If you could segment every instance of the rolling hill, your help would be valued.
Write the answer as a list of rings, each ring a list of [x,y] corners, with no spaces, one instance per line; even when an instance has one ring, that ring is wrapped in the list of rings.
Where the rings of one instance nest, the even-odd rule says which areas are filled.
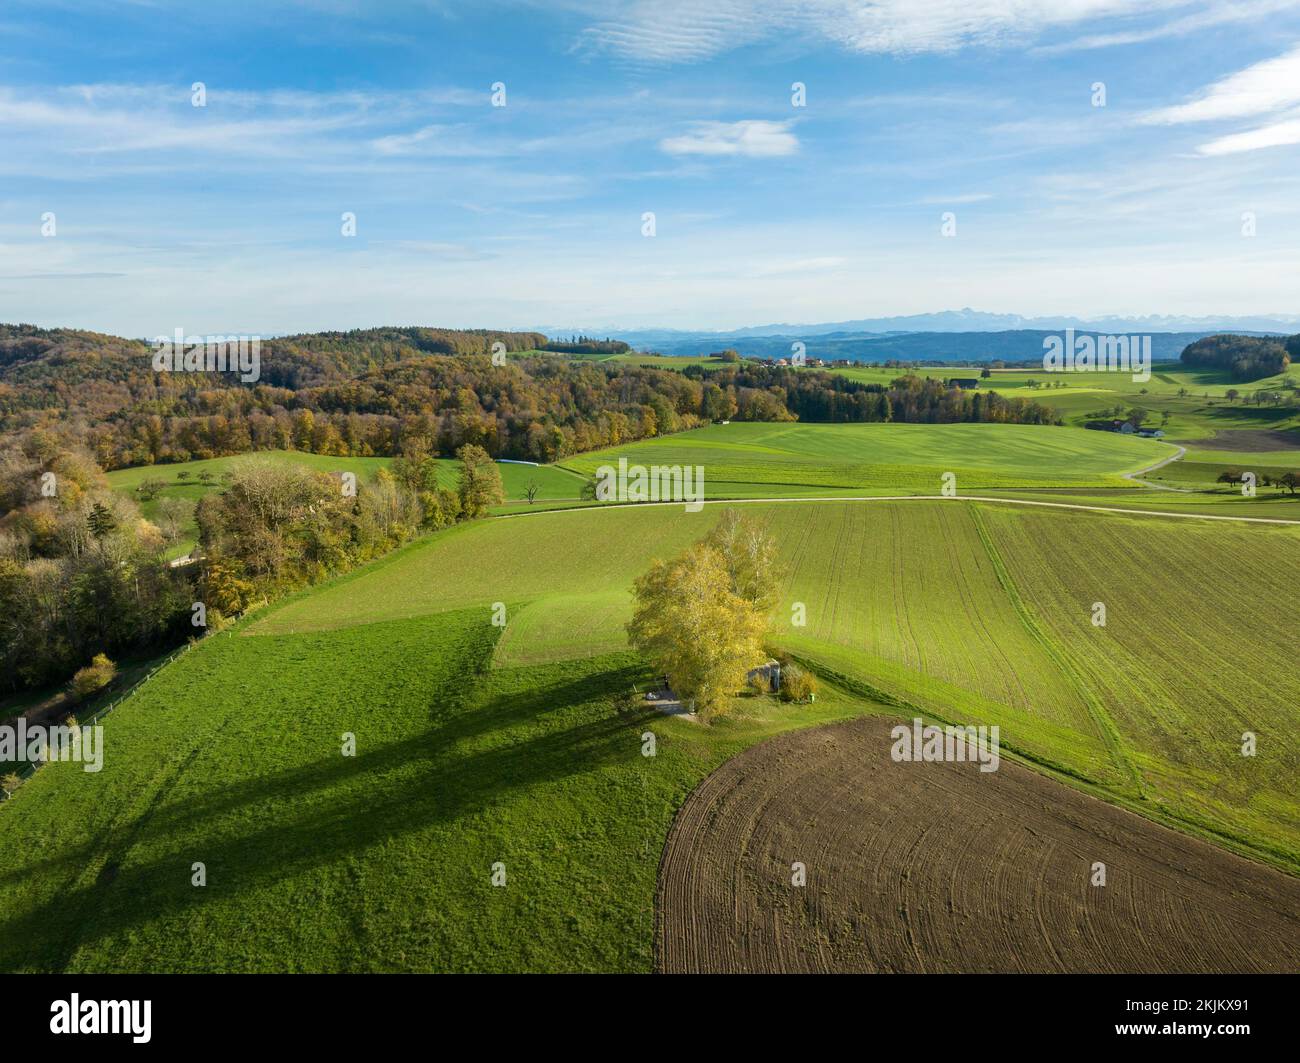
[[[1292,786],[1300,756],[1290,719],[1300,686],[1285,667],[1291,648],[1275,617],[1296,611],[1296,529],[1044,511],[986,503],[924,501],[751,503],[745,509],[773,531],[787,566],[774,637],[829,681],[814,706],[737,698],[730,716],[711,726],[651,713],[637,694],[652,678],[621,642],[633,576],[702,535],[722,507],[689,514],[674,506],[554,512],[457,525],[197,643],[107,718],[104,771],[88,775],[73,764],[47,765],[0,809],[0,941],[6,970],[647,970],[653,962],[653,901],[659,855],[675,811],[702,778],[733,754],[777,732],[869,713],[1000,724],[1004,753],[1093,794],[1291,870],[1300,870],[1300,811]],[[1257,756],[1239,754],[1244,730],[1258,734]],[[1107,627],[1090,623],[1096,601],[1108,605]],[[657,756],[641,756],[645,732],[658,736]],[[807,626],[793,626],[793,602],[805,603]],[[491,623],[496,602],[505,604],[505,629]],[[498,863],[507,886],[491,885]],[[191,884],[202,863],[207,885]]]

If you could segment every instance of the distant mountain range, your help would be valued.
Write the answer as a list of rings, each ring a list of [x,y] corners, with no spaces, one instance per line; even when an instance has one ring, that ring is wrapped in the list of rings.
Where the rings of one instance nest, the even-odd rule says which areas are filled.
[[[1001,361],[1010,362],[1037,362],[1043,357],[1045,336],[1059,336],[1062,330],[1011,330],[999,332],[942,333],[928,332],[882,334],[860,333],[834,333],[821,335],[728,337],[722,342],[689,337],[652,343],[633,338],[631,334],[620,336],[639,350],[652,350],[666,355],[696,356],[730,346],[749,358],[789,358],[795,342],[803,343],[807,357],[877,364],[889,361],[956,363]],[[1149,333],[1153,360],[1158,362],[1177,361],[1185,346],[1214,333],[1198,332]]]
[[[1084,318],[1069,315],[1030,317],[1017,314],[984,312],[965,308],[933,313],[821,323],[779,323],[728,330],[690,330],[618,327],[614,326],[565,328],[546,326],[536,329],[550,336],[582,333],[627,339],[631,336],[682,337],[808,336],[835,333],[958,332],[989,332],[1019,330],[1060,330],[1066,328],[1107,333],[1136,332],[1196,332],[1201,333],[1232,332],[1292,334],[1300,330],[1300,314],[1272,314],[1239,316],[1211,315],[1195,317],[1179,315],[1111,316]]]
[[[1043,337],[1066,329],[1103,334],[1151,335],[1155,360],[1175,360],[1188,343],[1220,332],[1289,335],[1300,331],[1300,315],[1277,315],[1202,317],[1151,315],[1140,317],[1029,317],[964,309],[937,313],[814,324],[773,324],[726,331],[661,329],[577,328],[542,327],[537,330],[553,337],[584,333],[623,340],[637,349],[681,356],[700,355],[730,347],[749,357],[788,357],[793,343],[804,342],[809,356],[874,363],[891,360],[1020,361],[1041,357]]]

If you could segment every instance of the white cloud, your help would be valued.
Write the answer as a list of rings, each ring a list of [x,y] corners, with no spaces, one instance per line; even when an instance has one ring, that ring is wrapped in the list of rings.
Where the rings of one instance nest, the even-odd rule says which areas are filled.
[[[792,155],[798,150],[799,141],[789,128],[791,121],[743,120],[730,123],[722,122],[697,122],[689,133],[661,140],[660,146],[665,152],[676,155],[737,156],[760,158]]]
[[[971,204],[990,200],[994,197],[989,193],[964,193],[946,196],[927,196],[916,201],[921,205],[952,205]]]
[[[476,139],[462,127],[440,124],[430,124],[410,133],[393,134],[380,137],[371,142],[373,148],[382,155],[435,155],[449,157],[491,157],[510,153],[495,140]]]
[[[1186,103],[1149,112],[1140,119],[1146,124],[1175,124],[1256,116],[1300,103],[1300,45],[1288,53],[1256,64],[1220,80],[1206,88],[1197,98]]]
[[[790,16],[782,17],[781,6],[768,0],[720,0],[704,5],[683,0],[654,0],[648,3],[632,0],[611,18],[584,29],[578,47],[649,62],[686,62],[703,60],[740,46],[760,40]]]
[[[0,88],[0,130],[36,136],[28,156],[61,152],[73,155],[135,155],[172,149],[192,154],[269,157],[320,152],[330,140],[347,131],[364,129],[376,120],[377,97],[274,93],[261,97],[248,93],[227,96],[213,91],[205,108],[191,107],[189,91],[170,86],[108,84],[71,86],[41,93]]]
[[[1091,35],[1035,49],[1036,53],[1045,55],[1126,45],[1186,35],[1230,23],[1251,21],[1276,12],[1295,7],[1295,0],[1247,0],[1243,2],[1212,5],[1184,16],[1141,28]]]
[[[625,0],[620,4],[604,4],[615,10],[582,32],[577,46],[649,63],[698,62],[778,34],[796,33],[831,41],[857,52],[905,54],[952,51],[968,45],[993,45],[1029,39],[1045,31],[1101,19],[1132,16],[1190,7],[1215,9],[1225,6],[1220,0],[1050,0],[718,0],[706,5],[694,0]]]
[[[1290,145],[1300,143],[1300,118],[1279,122],[1237,134],[1226,135],[1202,145],[1197,149],[1201,155],[1222,155],[1233,154],[1271,147]]]

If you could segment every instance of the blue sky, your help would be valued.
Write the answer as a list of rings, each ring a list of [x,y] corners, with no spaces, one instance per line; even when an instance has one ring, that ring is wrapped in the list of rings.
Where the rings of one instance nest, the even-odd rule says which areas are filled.
[[[0,319],[148,336],[173,332],[281,332],[389,324],[719,328],[917,313],[960,307],[1033,315],[1295,313],[1300,280],[1300,4],[1293,0],[805,0],[801,2],[402,2],[116,3],[9,0],[0,14]],[[192,83],[204,83],[207,106],[192,106]],[[356,215],[356,236],[341,235],[343,212]],[[793,83],[806,85],[806,106],[793,106]],[[642,235],[644,213],[654,212],[655,236]],[[505,106],[492,106],[496,82],[505,83]],[[944,213],[955,215],[955,236],[942,235]]]

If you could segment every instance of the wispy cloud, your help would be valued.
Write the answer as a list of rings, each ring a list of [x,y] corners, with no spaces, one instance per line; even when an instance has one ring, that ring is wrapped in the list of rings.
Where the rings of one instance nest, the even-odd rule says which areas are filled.
[[[67,272],[65,273],[48,273],[0,275],[0,280],[20,280],[29,281],[33,280],[50,281],[98,279],[118,278],[128,276],[122,272]]]
[[[1139,117],[1140,124],[1168,125],[1257,118],[1273,114],[1273,120],[1259,127],[1220,136],[1199,146],[1197,153],[1208,156],[1227,155],[1300,143],[1300,72],[1300,44],[1285,54],[1260,62],[1214,82],[1194,98],[1184,103],[1151,111]]]
[[[435,257],[444,261],[483,261],[499,257],[496,253],[486,251],[463,244],[437,241],[403,240],[390,241],[378,240],[371,242],[373,246],[379,247],[390,246],[413,255]]]
[[[1210,85],[1195,99],[1185,103],[1152,111],[1142,116],[1141,121],[1148,124],[1176,124],[1258,116],[1300,103],[1300,44],[1283,55],[1257,63]]]
[[[391,134],[374,139],[370,145],[382,155],[430,155],[467,158],[476,157],[491,157],[514,153],[520,145],[504,150],[501,145],[493,141],[454,125],[442,124],[431,124],[409,133]]]
[[[718,0],[706,5],[680,0],[648,2],[635,2],[610,5],[614,13],[582,31],[577,46],[581,50],[610,53],[626,58],[655,63],[672,63],[704,60],[735,48],[761,40],[777,26],[789,23],[794,16],[780,9],[786,6],[765,0]]]
[[[1234,23],[1248,22],[1295,7],[1295,0],[1238,0],[1238,2],[1211,4],[1204,9],[1182,16],[1142,27],[1089,35],[1036,48],[1035,54],[1048,55],[1129,45],[1182,36]]]
[[[1192,7],[1213,10],[1230,6],[1217,0],[926,0],[718,0],[706,5],[694,0],[627,0],[604,6],[606,14],[581,32],[577,48],[649,63],[681,63],[702,61],[775,35],[793,33],[836,44],[855,52],[905,54],[952,51],[968,45],[993,46],[1032,39],[1047,30],[1095,21]]]
[[[1223,136],[1200,146],[1197,150],[1204,155],[1226,155],[1252,151],[1264,148],[1300,144],[1300,118],[1293,118],[1240,133]]]
[[[958,205],[989,201],[994,197],[989,193],[965,193],[948,196],[927,196],[915,201],[922,205]]]
[[[799,140],[790,129],[791,121],[743,120],[734,122],[697,122],[687,134],[662,139],[660,143],[661,150],[674,155],[737,156],[760,158],[792,155],[798,151]]]
[[[391,122],[401,118],[391,109],[378,113],[378,99],[350,94],[268,93],[209,94],[206,107],[192,107],[188,87],[182,92],[174,86],[122,85],[76,85],[41,93],[0,88],[0,131],[29,136],[27,155],[34,158],[62,152],[73,155],[120,155],[171,150],[233,158],[298,155],[323,151],[337,135],[372,126],[382,116]],[[406,105],[395,93],[391,100],[405,109]]]

